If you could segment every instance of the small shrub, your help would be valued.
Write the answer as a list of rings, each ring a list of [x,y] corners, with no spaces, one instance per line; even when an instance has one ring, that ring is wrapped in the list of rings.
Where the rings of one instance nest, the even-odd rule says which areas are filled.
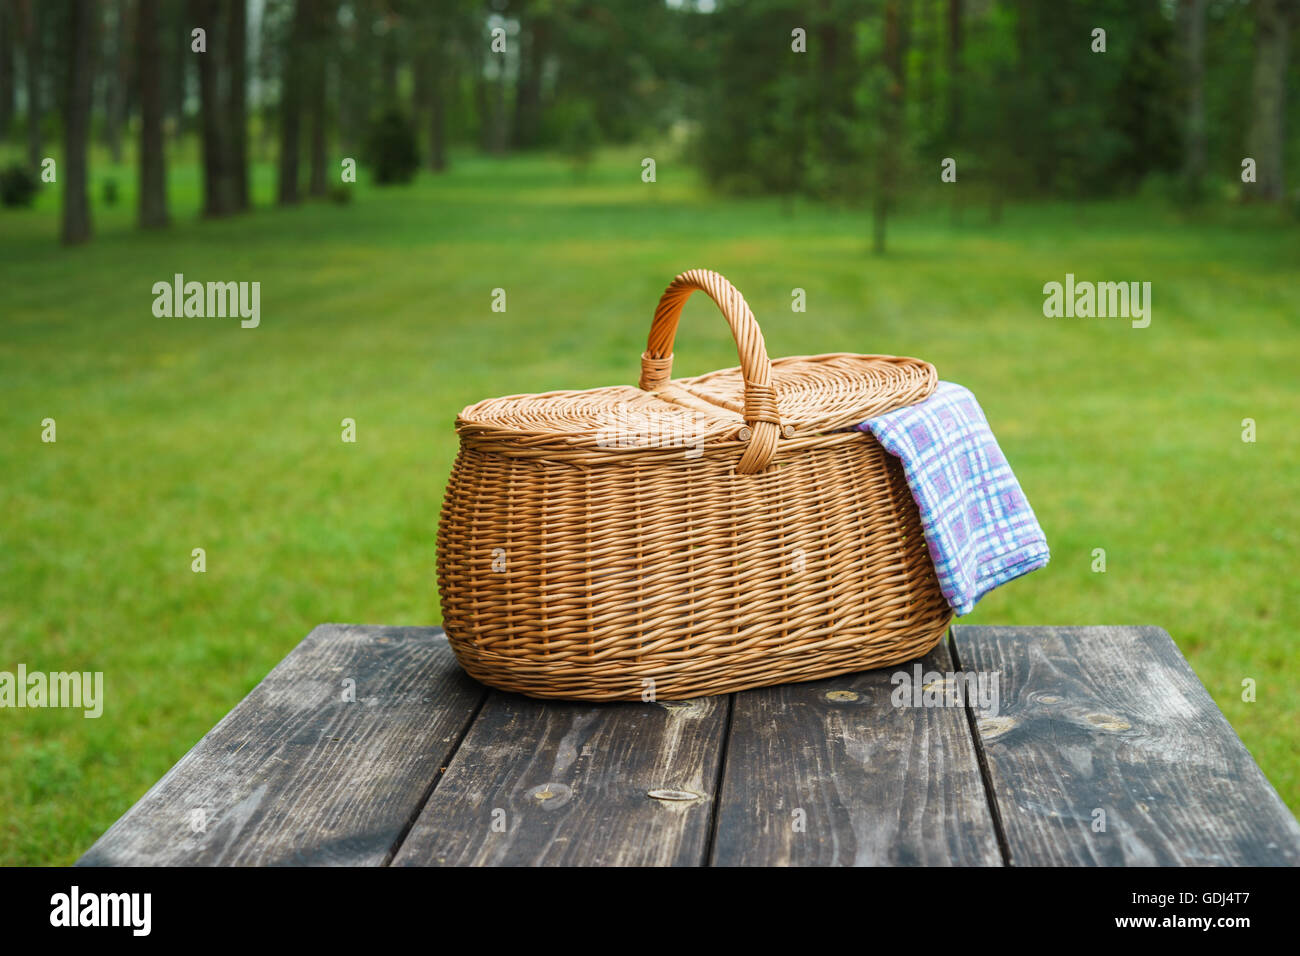
[[[331,201],[337,204],[347,204],[351,202],[353,198],[352,187],[341,183],[336,183],[329,189],[329,197]]]
[[[15,164],[0,171],[0,203],[7,207],[27,207],[32,204],[38,187],[38,182],[35,176],[23,166]]]
[[[368,141],[369,160],[374,170],[375,181],[381,185],[410,182],[419,167],[419,157],[414,127],[407,116],[395,108],[389,108],[380,114],[372,124]]]
[[[111,177],[103,180],[101,188],[102,200],[106,206],[115,206],[119,198],[119,190],[117,180]]]

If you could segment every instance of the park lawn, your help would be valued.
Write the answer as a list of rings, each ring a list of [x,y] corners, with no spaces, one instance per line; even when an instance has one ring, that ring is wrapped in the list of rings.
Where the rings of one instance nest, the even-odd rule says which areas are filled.
[[[433,534],[454,449],[453,418],[463,405],[493,394],[634,382],[656,296],[675,273],[698,265],[722,271],[747,295],[774,355],[847,350],[921,356],[978,394],[1054,550],[1050,566],[987,597],[965,624],[1158,624],[1169,631],[1289,806],[1300,811],[1300,656],[1289,650],[1289,624],[1300,612],[1292,565],[1300,544],[1294,499],[1300,442],[1295,425],[1300,339],[1295,303],[1300,231],[1262,210],[1217,208],[1189,219],[1153,201],[1011,206],[996,227],[975,207],[954,227],[946,204],[913,202],[891,227],[889,256],[870,257],[863,212],[714,197],[680,161],[660,160],[657,184],[640,182],[640,154],[607,152],[582,180],[554,157],[459,158],[450,174],[387,190],[358,183],[354,202],[271,209],[271,168],[256,166],[254,213],[221,222],[198,222],[198,172],[191,162],[170,170],[174,226],[150,235],[132,229],[133,173],[95,162],[96,238],[81,249],[57,246],[57,195],[47,190],[32,210],[0,213],[0,669],[104,671],[107,701],[100,720],[57,709],[0,712],[0,864],[70,863],[318,622],[437,624]],[[188,279],[261,282],[261,327],[244,331],[235,319],[155,319],[151,286],[179,271]],[[1135,330],[1123,319],[1044,318],[1042,286],[1071,272],[1081,279],[1151,281],[1152,325]],[[676,372],[689,375],[736,362],[725,323],[699,296],[684,313]],[[104,175],[120,179],[119,204],[99,203]],[[57,443],[39,441],[44,418],[57,420]],[[357,443],[340,441],[341,419],[356,420]],[[191,572],[191,550],[206,549],[207,573]],[[791,312],[793,288],[806,290],[807,314]],[[490,310],[495,288],[507,290],[506,312]],[[1257,442],[1242,442],[1244,418],[1256,421]],[[1243,680],[1255,681],[1255,701],[1243,701]],[[1105,550],[1106,572],[1093,571],[1097,548]]]

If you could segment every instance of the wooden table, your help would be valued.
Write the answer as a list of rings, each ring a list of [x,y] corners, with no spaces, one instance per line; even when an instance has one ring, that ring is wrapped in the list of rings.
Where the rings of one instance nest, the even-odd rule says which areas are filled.
[[[1300,863],[1300,828],[1165,632],[1154,627],[954,627],[949,639],[920,662],[932,706],[921,706],[895,675],[916,673],[913,665],[684,702],[601,704],[547,702],[489,690],[460,672],[438,628],[320,625],[82,856],[81,865],[168,864],[512,865],[519,864],[786,865],[1208,865]],[[948,686],[968,679],[938,676],[962,670],[997,677],[999,700],[949,706]]]

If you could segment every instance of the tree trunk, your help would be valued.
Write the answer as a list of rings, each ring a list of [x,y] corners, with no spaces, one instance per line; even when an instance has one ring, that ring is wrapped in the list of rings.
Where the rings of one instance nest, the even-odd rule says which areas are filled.
[[[940,31],[938,27],[939,0],[919,0],[917,14],[919,26],[917,44],[921,54],[920,82],[917,97],[920,115],[926,118],[927,133],[934,133],[934,127],[929,118],[935,114],[935,80],[939,67]]]
[[[818,115],[817,129],[822,153],[829,165],[834,166],[843,160],[842,135],[836,121],[838,99],[837,92],[841,86],[837,77],[839,57],[839,33],[838,22],[824,2],[822,13],[825,18],[818,28]]]
[[[200,84],[200,106],[203,182],[203,217],[221,217],[232,212],[227,167],[228,161],[221,90],[221,40],[215,0],[190,0],[191,17],[196,27],[205,28],[207,41],[206,52],[197,54]]]
[[[0,143],[6,139],[14,113],[15,103],[15,61],[14,57],[16,28],[15,5],[7,3],[0,3]]]
[[[230,211],[235,212],[247,211],[250,207],[248,160],[247,103],[247,0],[227,0],[228,6],[224,48],[227,80],[224,126],[228,137],[226,163]]]
[[[963,57],[964,41],[963,0],[948,0],[948,109],[946,134],[950,153],[956,149],[961,133],[963,114],[962,106],[964,77]]]
[[[310,0],[296,0],[293,23],[284,61],[280,109],[281,117],[278,200],[282,206],[299,202],[300,120],[303,78],[303,47],[308,35],[308,22],[310,18]]]
[[[94,9],[92,0],[69,0],[67,86],[66,105],[64,115],[64,140],[65,154],[61,172],[63,188],[62,242],[69,245],[84,242],[91,236],[91,219],[87,191],[87,152],[91,103]]]
[[[1184,139],[1184,178],[1192,195],[1200,195],[1206,168],[1206,139],[1204,85],[1204,53],[1206,0],[1179,0],[1177,11],[1177,25],[1182,48],[1186,105]]]
[[[323,197],[327,195],[326,112],[327,108],[326,85],[329,41],[331,36],[332,4],[318,1],[314,3],[311,42],[309,46],[310,91],[309,194],[314,197]]]
[[[505,54],[493,54],[497,59],[497,71],[494,83],[494,96],[492,116],[492,153],[501,154],[506,152],[509,141],[506,107],[506,81]]]
[[[485,152],[491,149],[493,125],[491,119],[488,87],[481,53],[477,53],[477,48],[470,47],[475,79],[475,110],[479,120],[479,146]]]
[[[138,0],[136,45],[141,119],[140,156],[139,224],[144,228],[164,227],[168,223],[163,122],[164,109],[161,85],[161,54],[158,31],[157,0]]]
[[[23,15],[26,105],[26,125],[28,162],[33,171],[39,170],[43,156],[41,126],[43,108],[41,91],[43,32],[41,28],[41,6],[34,0],[25,0],[22,6]]]
[[[391,23],[383,38],[381,57],[381,67],[384,104],[385,108],[396,105],[398,100],[398,86],[399,58],[396,35],[396,27]]]
[[[881,104],[883,146],[878,155],[876,167],[876,187],[873,205],[873,254],[883,254],[886,249],[886,231],[887,217],[894,198],[900,161],[902,126],[908,39],[907,20],[909,13],[907,0],[884,0],[884,44],[882,58],[885,71],[885,89]]]
[[[257,54],[250,67],[258,89],[264,91],[275,86],[280,79],[282,70],[278,23],[268,13],[266,6],[257,8],[258,15],[255,23],[251,24],[257,35]],[[263,98],[259,104],[258,144],[254,146],[250,141],[250,150],[256,149],[262,156],[276,153],[279,134],[278,105],[270,107]]]
[[[1253,194],[1267,201],[1280,201],[1285,194],[1284,157],[1285,133],[1285,92],[1291,7],[1291,0],[1256,0],[1254,6],[1256,14],[1255,55],[1252,95],[1253,113],[1247,144],[1251,157],[1256,161],[1256,181]]]
[[[514,125],[515,145],[520,148],[530,148],[536,146],[541,123],[541,79],[545,60],[549,53],[550,35],[551,26],[549,20],[543,16],[537,16],[530,24],[527,36],[527,43],[521,45],[521,58],[516,96]]]
[[[447,62],[446,43],[441,43],[435,50],[430,70],[429,151],[430,168],[437,173],[447,169],[445,134],[445,107]]]
[[[427,109],[430,103],[431,88],[430,77],[432,58],[430,43],[423,42],[416,46],[412,60],[413,100],[412,117],[418,117]],[[416,30],[431,29],[421,20]]]
[[[111,57],[107,61],[104,108],[105,138],[113,163],[118,165],[121,161],[121,129],[125,120],[126,102],[129,80],[129,59],[127,55],[127,26],[129,0],[115,0],[113,14]]]
[[[186,22],[189,18],[185,16],[185,8],[169,3],[163,7],[164,15],[162,21],[163,29],[175,31],[175,40],[164,47],[173,54],[164,86],[168,114],[172,120],[171,135],[177,139],[184,134],[186,100],[190,63],[194,55],[191,51],[191,26]]]
[[[354,155],[364,142],[369,130],[375,46],[373,32],[375,17],[372,3],[366,0],[353,3],[354,19],[351,30],[352,39],[346,62],[346,72],[342,74],[339,90],[340,110],[339,141],[345,155]]]
[[[314,197],[324,197],[327,193],[327,167],[325,116],[326,110],[324,84],[313,84],[311,100],[311,117],[309,147],[309,180],[308,193]]]

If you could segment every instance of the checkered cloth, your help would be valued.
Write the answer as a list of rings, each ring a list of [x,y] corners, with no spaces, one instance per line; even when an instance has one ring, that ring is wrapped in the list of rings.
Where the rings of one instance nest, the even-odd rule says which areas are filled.
[[[932,396],[923,402],[862,422],[857,429],[871,432],[888,452],[900,458],[921,518],[925,536],[943,594],[958,615],[968,614],[984,593],[1049,563],[1048,544],[1031,508],[996,441],[975,396],[962,386],[941,381]]]

